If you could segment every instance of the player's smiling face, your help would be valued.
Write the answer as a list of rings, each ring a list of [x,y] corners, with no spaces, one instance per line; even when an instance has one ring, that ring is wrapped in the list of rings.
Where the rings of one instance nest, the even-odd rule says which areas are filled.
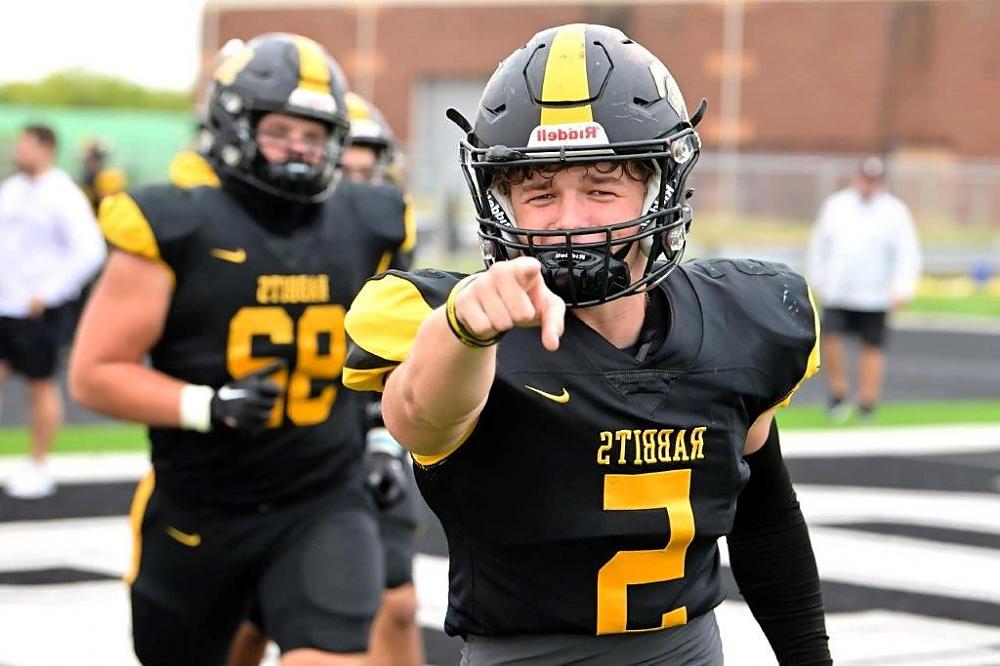
[[[607,226],[640,217],[645,196],[646,184],[628,175],[623,168],[606,162],[593,165],[572,166],[554,172],[536,170],[521,182],[511,184],[510,200],[518,227],[531,230],[575,230]],[[606,241],[605,233],[575,235],[573,241],[579,243]],[[566,239],[557,236],[535,239],[540,244],[563,243]],[[615,231],[615,237],[621,237],[636,233],[634,226]]]

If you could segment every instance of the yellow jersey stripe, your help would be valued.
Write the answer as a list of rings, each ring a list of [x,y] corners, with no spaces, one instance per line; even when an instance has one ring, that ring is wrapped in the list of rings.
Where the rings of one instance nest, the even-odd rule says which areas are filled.
[[[478,418],[471,423],[467,429],[455,443],[443,451],[430,456],[422,455],[411,452],[411,456],[416,463],[423,467],[428,467],[441,462],[453,453],[464,444],[475,429],[478,423]]]
[[[126,193],[121,193],[104,198],[100,204],[98,219],[101,230],[108,242],[114,247],[161,264],[169,271],[172,285],[176,282],[173,270],[162,259],[158,244],[149,222],[133,198]]]
[[[384,251],[377,265],[373,275],[377,275],[388,270],[393,258],[393,253],[390,251]]]
[[[395,365],[382,367],[367,369],[356,369],[344,366],[342,376],[342,380],[345,386],[358,391],[374,391],[383,392],[385,380],[389,372],[395,369]]]
[[[322,48],[313,40],[296,35],[293,40],[299,55],[299,72],[300,76],[299,87],[305,89],[320,93],[330,93],[330,72]]]
[[[564,27],[556,35],[551,46],[545,68],[541,98],[543,103],[570,102],[590,99],[586,53],[585,24],[573,24]],[[542,108],[540,124],[544,125],[589,122],[594,121],[590,103],[574,107]]]
[[[124,577],[126,584],[131,585],[137,577],[140,565],[142,546],[142,523],[148,503],[155,486],[155,473],[151,470],[140,480],[135,491],[129,514],[129,520],[133,538],[133,546],[131,567]]]
[[[413,250],[417,241],[417,231],[414,212],[410,197],[407,194],[404,198],[405,205],[404,212],[404,226],[405,234],[404,239],[400,247],[400,251],[405,252],[409,252]]]

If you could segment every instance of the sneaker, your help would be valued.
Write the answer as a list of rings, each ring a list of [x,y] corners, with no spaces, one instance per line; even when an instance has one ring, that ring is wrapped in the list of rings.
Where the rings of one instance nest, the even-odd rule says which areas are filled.
[[[874,422],[875,416],[875,405],[865,405],[863,404],[858,406],[858,412],[859,420],[867,424]]]
[[[46,469],[44,465],[33,460],[29,460],[16,467],[6,481],[6,493],[13,498],[26,500],[43,498],[53,495],[56,490],[56,483]]]
[[[848,422],[852,417],[854,409],[852,405],[843,398],[831,398],[828,407],[828,416],[833,424],[842,425]]]

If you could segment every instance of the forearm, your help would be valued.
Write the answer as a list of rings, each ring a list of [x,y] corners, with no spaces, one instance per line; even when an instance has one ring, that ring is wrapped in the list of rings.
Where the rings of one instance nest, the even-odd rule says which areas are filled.
[[[747,458],[752,477],[740,497],[734,527],[728,538],[731,568],[740,590],[782,665],[831,665],[819,577],[807,528],[781,456],[776,425],[772,425],[771,431],[763,448]]]
[[[742,594],[782,665],[831,664],[824,618],[824,608],[817,569],[806,525],[800,511],[796,506],[782,520],[758,529],[752,534],[733,534],[728,539],[732,570]]]
[[[145,366],[129,362],[108,362],[94,365],[86,369],[70,369],[70,389],[74,400],[87,408],[118,419],[164,427],[180,427],[180,395],[185,383]]]
[[[449,448],[463,435],[476,419],[485,404],[495,373],[496,347],[472,348],[463,345],[450,330],[443,308],[438,308],[422,324],[408,358],[389,376],[382,401],[383,416],[390,433],[406,448],[420,455],[433,455]]]

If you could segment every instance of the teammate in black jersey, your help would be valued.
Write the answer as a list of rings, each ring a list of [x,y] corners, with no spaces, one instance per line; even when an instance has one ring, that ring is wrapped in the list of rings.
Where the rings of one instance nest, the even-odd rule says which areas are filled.
[[[239,621],[256,604],[266,631],[278,642],[284,664],[361,664],[384,580],[371,496],[364,486],[361,396],[343,389],[340,376],[346,354],[343,320],[347,304],[385,255],[394,253],[404,242],[402,228],[379,227],[378,220],[402,220],[404,201],[395,189],[357,185],[332,198],[336,161],[348,133],[343,78],[338,66],[316,42],[294,35],[270,34],[228,51],[216,73],[209,98],[207,158],[217,179],[199,187],[151,186],[111,198],[101,206],[101,225],[114,252],[84,315],[71,362],[71,390],[82,404],[115,417],[149,424],[154,471],[139,484],[131,512],[135,540],[130,585],[135,652],[144,664],[223,664]]]
[[[389,435],[382,422],[379,392],[367,392],[365,396],[365,427],[366,431],[365,480],[376,501],[381,552],[385,571],[385,589],[372,629],[368,658],[369,666],[421,666],[424,662],[421,630],[417,623],[417,600],[413,580],[413,559],[415,555],[419,505],[408,453]],[[403,217],[376,205],[379,200],[367,194],[374,190],[355,183],[395,187],[386,171],[394,163],[395,141],[378,108],[356,94],[348,92],[345,97],[351,127],[347,146],[340,156],[340,169],[344,180],[333,196],[337,212],[336,219],[378,231],[377,236],[403,239],[393,251],[384,253],[368,263],[372,275],[390,268],[409,269],[415,238],[415,229],[411,212],[407,205]],[[259,609],[255,605],[234,639],[228,666],[254,666],[260,663],[268,643]],[[205,177],[204,162],[194,153],[187,151],[175,157],[170,170],[172,180],[180,184],[213,180]]]
[[[804,280],[784,266],[750,260],[703,260],[680,265],[691,217],[686,179],[701,150],[695,127],[705,107],[690,117],[677,84],[658,58],[614,28],[577,24],[545,30],[504,61],[487,84],[473,123],[448,112],[463,129],[462,162],[476,207],[486,270],[468,277],[439,271],[393,272],[369,281],[352,305],[345,324],[352,343],[344,383],[351,388],[382,390],[386,427],[413,453],[420,490],[443,523],[449,544],[450,586],[446,631],[466,639],[462,663],[720,664],[723,656],[712,609],[724,598],[717,539],[727,534],[733,570],[744,596],[782,664],[830,664],[818,577],[808,535],[780,453],[774,413],[818,367],[816,315]]]

